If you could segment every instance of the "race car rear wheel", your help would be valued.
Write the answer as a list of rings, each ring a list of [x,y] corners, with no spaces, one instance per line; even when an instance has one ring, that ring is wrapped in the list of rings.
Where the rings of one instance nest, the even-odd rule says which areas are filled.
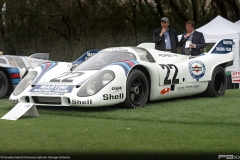
[[[143,107],[146,103],[148,99],[149,95],[149,84],[146,77],[143,72],[142,72],[139,70],[133,69],[129,74],[126,85],[126,98],[123,104],[125,108],[139,108]]]
[[[221,66],[217,66],[214,70],[212,74],[212,79],[213,80],[209,81],[208,86],[205,92],[204,91],[204,96],[212,97],[216,97],[223,96],[225,93],[227,85],[225,71]]]
[[[5,74],[0,69],[0,99],[6,97],[7,94],[9,89],[9,83],[7,78]]]

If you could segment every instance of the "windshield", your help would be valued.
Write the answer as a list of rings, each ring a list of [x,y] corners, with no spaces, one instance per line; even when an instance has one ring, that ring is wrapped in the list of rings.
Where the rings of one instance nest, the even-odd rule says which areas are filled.
[[[74,69],[75,71],[86,70],[99,70],[108,65],[114,62],[116,62],[126,60],[136,60],[136,59],[135,55],[129,52],[123,52],[105,51],[101,51],[96,54],[82,63]]]

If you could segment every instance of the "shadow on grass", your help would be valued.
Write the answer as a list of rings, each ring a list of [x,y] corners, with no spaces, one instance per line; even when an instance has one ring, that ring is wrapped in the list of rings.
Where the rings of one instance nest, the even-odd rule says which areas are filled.
[[[36,105],[37,109],[44,110],[61,111],[68,111],[85,112],[105,112],[117,110],[122,109],[127,109],[127,108],[120,104],[116,104],[118,105],[105,106],[99,107],[80,107],[62,106],[37,106]],[[147,106],[149,103],[149,105],[159,103],[159,104],[165,102],[172,102],[182,100],[189,100],[202,99],[205,97],[188,96],[190,97],[184,97],[168,99],[163,100],[153,101],[147,102]]]
[[[224,126],[222,125],[231,126],[238,126],[240,125],[240,121],[228,121],[224,120],[218,121],[210,117],[198,119],[186,118],[188,116],[184,115],[179,115],[178,119],[174,117],[169,117],[159,118],[159,114],[158,116],[154,115],[151,116],[147,115],[139,117],[137,117],[135,113],[132,117],[130,113],[127,117],[125,114],[114,114],[114,116],[111,114],[87,114],[90,113],[113,112],[122,109],[123,111],[128,109],[123,109],[123,107],[119,106],[121,107],[114,105],[116,106],[98,107],[74,107],[52,106],[37,106],[37,110],[38,109],[45,114],[50,114],[59,115],[79,117],[79,116],[84,117],[102,119],[128,121],[151,122],[158,122],[167,124],[190,125],[197,125],[202,126],[215,125]],[[170,99],[166,100],[149,102],[148,104],[150,105],[156,103],[165,102],[170,103],[174,101],[197,99],[193,97],[189,97],[187,98],[182,98]],[[33,117],[24,116],[20,118],[22,119],[26,119],[33,118]],[[142,110],[140,114],[144,114],[146,113]]]
[[[104,112],[111,111],[119,109],[120,109],[122,108],[116,105],[114,105],[112,106],[96,107],[74,107],[58,106],[37,106],[36,105],[37,109],[44,110],[61,111],[68,111],[83,112]]]

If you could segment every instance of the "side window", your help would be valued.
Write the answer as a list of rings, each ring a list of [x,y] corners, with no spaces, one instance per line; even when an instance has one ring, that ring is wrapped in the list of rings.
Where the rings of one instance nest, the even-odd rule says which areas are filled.
[[[134,56],[132,53],[127,52],[123,52],[122,55],[122,59],[125,60],[136,60],[135,54]]]
[[[143,48],[139,48],[133,47],[131,48],[134,49],[139,56],[142,61],[153,62],[157,62],[155,60],[149,52],[149,51]]]
[[[6,60],[5,60],[1,58],[0,59],[0,63],[7,64]]]

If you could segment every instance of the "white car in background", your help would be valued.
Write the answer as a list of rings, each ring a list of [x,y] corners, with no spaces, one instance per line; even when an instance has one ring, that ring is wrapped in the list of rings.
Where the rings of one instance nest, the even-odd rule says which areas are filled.
[[[32,55],[28,57],[29,56],[24,56],[4,55],[0,55],[0,98],[3,98],[11,94],[11,93],[15,87],[20,81],[24,76],[28,74],[28,69],[33,68],[44,62],[49,62],[49,53],[36,53]]]

